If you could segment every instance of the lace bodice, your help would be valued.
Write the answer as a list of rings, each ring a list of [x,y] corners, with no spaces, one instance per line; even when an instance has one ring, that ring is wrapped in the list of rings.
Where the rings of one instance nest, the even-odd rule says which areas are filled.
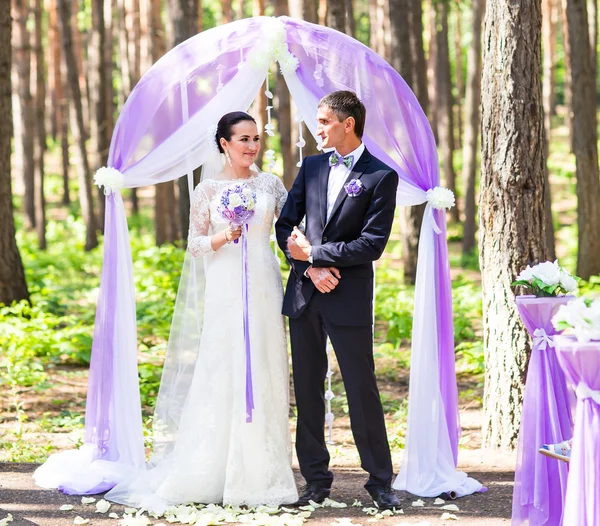
[[[217,210],[222,192],[230,185],[242,180],[220,179],[203,180],[195,189],[192,201],[188,246],[191,254],[195,257],[208,255],[213,252],[211,245],[211,236],[227,227],[227,223],[220,215]],[[255,191],[257,196],[256,211],[248,229],[248,240],[250,244],[257,243],[264,243],[268,245],[274,219],[278,217],[287,197],[287,193],[281,180],[273,174],[262,172],[243,181]]]

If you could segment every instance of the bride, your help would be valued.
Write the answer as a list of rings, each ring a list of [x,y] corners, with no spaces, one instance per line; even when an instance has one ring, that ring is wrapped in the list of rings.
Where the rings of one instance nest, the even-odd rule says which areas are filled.
[[[202,329],[197,357],[186,398],[180,411],[177,433],[165,454],[158,454],[155,437],[155,454],[143,473],[138,473],[115,486],[106,496],[108,500],[161,513],[167,506],[188,503],[217,503],[254,506],[262,504],[273,506],[297,502],[298,496],[291,468],[291,443],[288,420],[289,367],[283,318],[281,314],[282,288],[279,264],[270,247],[271,228],[286,200],[286,192],[279,178],[271,174],[255,172],[254,162],[261,146],[255,120],[243,111],[225,114],[219,121],[215,138],[218,149],[227,158],[224,167],[216,177],[204,179],[195,189],[192,202],[188,250],[194,258],[204,257],[205,281],[203,313],[187,311],[186,316],[203,316]],[[248,316],[254,408],[250,422],[246,415],[246,369],[242,290],[242,242],[232,243],[242,236],[242,228],[227,223],[217,211],[223,191],[235,183],[244,183],[256,193],[256,208],[247,233]],[[164,371],[157,405],[173,403],[174,398],[160,401],[169,391],[171,381]]]

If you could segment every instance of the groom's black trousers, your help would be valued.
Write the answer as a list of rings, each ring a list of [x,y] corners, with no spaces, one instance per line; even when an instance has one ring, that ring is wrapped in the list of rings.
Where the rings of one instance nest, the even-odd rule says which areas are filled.
[[[373,357],[372,326],[341,326],[332,324],[320,308],[321,293],[316,290],[304,312],[296,319],[289,319],[293,367],[293,375],[298,416],[297,423],[296,449],[302,474],[308,483],[317,483],[327,487],[331,486],[333,475],[328,468],[330,457],[324,440],[325,407],[324,394],[327,369],[326,338],[328,334],[334,348],[345,386],[353,435],[361,460],[361,467],[371,475],[365,488],[390,485],[393,474],[393,470],[385,426],[383,411],[376,382]]]

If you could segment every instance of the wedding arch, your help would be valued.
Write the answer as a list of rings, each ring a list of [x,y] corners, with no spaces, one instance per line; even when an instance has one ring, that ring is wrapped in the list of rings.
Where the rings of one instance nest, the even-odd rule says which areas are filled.
[[[190,190],[193,186],[192,171],[207,162],[214,134],[211,130],[225,112],[248,109],[268,77],[272,62],[277,62],[300,116],[316,139],[316,110],[321,97],[335,90],[348,89],[356,92],[368,111],[363,142],[373,154],[395,169],[399,175],[398,204],[408,206],[427,203],[420,235],[413,324],[407,436],[403,462],[393,487],[426,497],[454,492],[459,496],[481,490],[481,484],[456,470],[460,430],[455,365],[451,291],[446,234],[445,207],[453,205],[453,196],[439,186],[440,176],[435,140],[426,117],[411,90],[396,71],[376,53],[349,36],[321,26],[286,17],[255,17],[220,26],[196,35],[167,53],[143,76],[128,98],[116,125],[110,147],[108,166],[97,173],[96,182],[105,186],[106,202],[104,259],[94,333],[86,409],[84,447],[52,456],[36,475],[37,484],[59,488],[67,493],[92,494],[109,489],[134,469],[144,466],[144,447],[137,365],[136,311],[132,259],[126,215],[119,189],[140,187],[177,179],[187,174]],[[61,475],[61,469],[75,465],[77,472]],[[271,135],[270,113],[266,131]],[[174,319],[171,338],[178,329]]]

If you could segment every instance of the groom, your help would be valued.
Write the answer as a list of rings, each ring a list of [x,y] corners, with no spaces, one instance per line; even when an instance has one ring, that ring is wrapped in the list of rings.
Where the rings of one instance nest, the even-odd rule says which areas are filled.
[[[295,392],[298,416],[296,446],[301,472],[308,483],[297,504],[305,505],[311,500],[319,503],[329,496],[333,475],[328,468],[330,458],[324,439],[325,406],[324,401],[324,383],[327,371],[326,336],[332,341],[346,389],[353,435],[361,458],[361,465],[370,475],[365,487],[380,510],[399,507],[401,503],[391,488],[393,472],[382,407],[374,371],[373,348],[373,262],[381,257],[389,237],[394,215],[398,177],[392,169],[370,154],[362,142],[366,113],[365,107],[352,91],[337,91],[323,98],[319,103],[317,132],[324,148],[335,148],[331,152],[305,158],[276,225],[277,240],[292,267],[283,304],[283,314],[289,317]],[[304,234],[297,227],[304,217],[306,226]]]

